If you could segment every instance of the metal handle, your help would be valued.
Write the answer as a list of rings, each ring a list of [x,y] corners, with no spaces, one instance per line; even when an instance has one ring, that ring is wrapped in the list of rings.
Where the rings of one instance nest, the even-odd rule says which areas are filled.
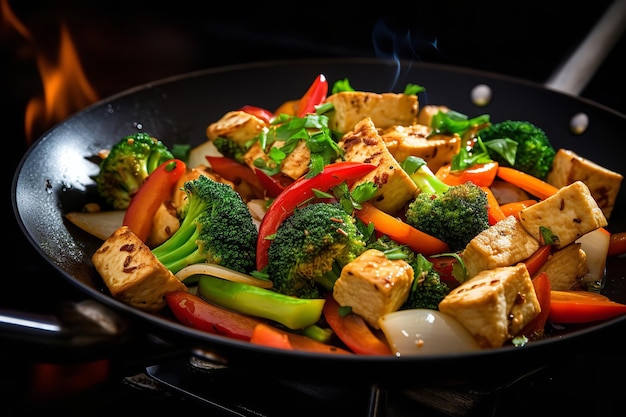
[[[579,95],[593,76],[600,65],[611,50],[626,28],[626,0],[615,0],[605,12],[573,54],[562,64],[556,70],[550,77],[546,83],[546,87],[554,90],[573,95]]]

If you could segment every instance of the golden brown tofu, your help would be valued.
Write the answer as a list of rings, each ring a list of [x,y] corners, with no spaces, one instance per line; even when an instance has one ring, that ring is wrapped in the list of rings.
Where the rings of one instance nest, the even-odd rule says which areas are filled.
[[[219,120],[209,125],[206,130],[207,137],[212,141],[219,137],[227,138],[243,146],[247,142],[260,134],[266,126],[266,122],[259,118],[243,111],[232,111],[227,113]]]
[[[538,240],[528,233],[515,216],[511,215],[491,226],[473,238],[461,254],[470,278],[482,271],[515,264],[526,259],[539,249],[540,245]]]
[[[519,212],[519,220],[526,230],[536,239],[542,241],[541,228],[548,228],[559,239],[554,244],[557,249],[563,248],[576,240],[584,234],[607,225],[607,221],[602,211],[592,196],[587,186],[581,181],[577,181],[560,189],[557,193]]]
[[[531,279],[525,264],[520,263],[513,266],[501,267],[483,271],[454,289],[439,303],[439,310],[456,318],[476,339],[482,348],[494,348],[503,346],[505,342],[518,334],[523,328],[527,324],[537,316],[541,310]]]
[[[366,118],[370,118],[377,127],[382,129],[397,125],[411,125],[416,122],[419,105],[417,95],[412,95],[391,93],[351,92],[341,92],[327,97],[326,102],[334,104],[334,111],[329,114],[329,128],[341,133],[345,133],[354,129],[357,123]]]
[[[152,229],[147,241],[147,245],[152,248],[162,243],[171,237],[180,227],[180,221],[177,215],[176,208],[170,200],[169,202],[161,204],[154,215]]]
[[[370,203],[381,210],[394,215],[408,202],[414,198],[419,192],[417,186],[401,167],[386,147],[382,139],[378,133],[371,119],[367,118],[357,124],[354,130],[344,135],[338,144],[344,151],[344,160],[371,163],[378,167],[354,183],[353,187],[368,181],[375,183],[378,189]]]
[[[150,312],[156,312],[165,307],[164,294],[175,291],[187,291],[187,287],[153,255],[149,247],[142,242],[127,226],[122,226],[111,235],[92,256],[93,264],[113,296],[123,302],[139,309]]]
[[[450,135],[436,134],[431,136],[433,130],[429,127],[424,125],[415,124],[410,126],[394,126],[382,130],[380,134],[387,147],[396,160],[400,163],[410,156],[415,156],[420,157],[425,160],[431,171],[436,172],[442,166],[451,163],[453,156],[459,152],[461,145],[461,138],[457,135]]]
[[[295,180],[306,174],[308,172],[311,155],[310,150],[304,140],[300,140],[293,151],[287,155],[282,162],[280,171],[287,176]]]
[[[421,107],[419,111],[417,123],[428,126],[431,126],[433,116],[440,112],[440,111],[445,113],[451,110],[447,106],[439,105],[426,105]]]
[[[287,176],[295,180],[304,175],[308,172],[311,153],[305,141],[301,139],[292,152],[287,155],[281,163],[280,171]],[[275,164],[264,151],[258,142],[250,147],[244,156],[244,163],[254,170],[255,166],[255,160],[260,159],[264,161],[269,166],[275,166]],[[283,145],[284,141],[277,141],[272,144],[272,147],[279,147]]]
[[[379,329],[378,319],[385,314],[398,310],[407,299],[414,277],[412,268],[405,260],[389,260],[382,251],[371,249],[366,251],[343,268],[340,276],[334,285],[333,296],[341,306],[350,306],[355,314],[362,316],[367,323],[374,328]]]
[[[580,281],[589,271],[586,254],[581,248],[581,244],[576,242],[566,246],[562,249],[553,252],[545,263],[538,272],[546,272],[551,283],[551,289],[556,290],[566,290],[575,289],[579,286]]]
[[[551,169],[546,178],[547,182],[559,188],[563,187],[579,180],[585,183],[607,219],[609,219],[619,192],[623,176],[616,172],[610,170],[578,155],[571,150],[559,149],[556,154]]]

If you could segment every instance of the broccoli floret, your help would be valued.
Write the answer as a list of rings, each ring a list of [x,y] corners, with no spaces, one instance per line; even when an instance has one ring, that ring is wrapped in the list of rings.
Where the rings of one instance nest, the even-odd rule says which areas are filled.
[[[405,213],[405,219],[407,223],[420,230],[438,238],[447,243],[451,251],[455,252],[463,249],[473,237],[489,227],[487,195],[480,187],[469,181],[460,185],[449,186],[434,175],[424,160],[418,157],[409,157],[403,162],[402,166],[421,191],[409,205]]]
[[[498,139],[510,139],[517,143],[517,147],[513,164],[500,154],[489,148],[489,153],[491,158],[503,166],[509,166],[527,173],[543,180],[545,179],[550,169],[556,153],[546,134],[542,129],[527,121],[506,120],[492,125],[479,131],[478,135],[484,143]]]
[[[353,260],[365,250],[364,237],[356,225],[356,220],[337,203],[315,202],[295,210],[279,227],[268,249],[268,263],[267,272],[275,290],[281,293],[302,298],[319,298],[331,291],[343,267]]]
[[[179,210],[182,221],[179,229],[166,241],[152,250],[153,254],[169,269],[174,273],[191,264],[202,262],[214,263],[244,273],[250,273],[256,266],[256,244],[258,233],[250,212],[246,204],[238,193],[229,185],[212,180],[202,175],[196,179],[186,182],[183,188],[187,196],[186,202]]]
[[[216,148],[223,156],[228,157],[242,163],[244,162],[244,156],[247,151],[244,147],[235,141],[224,137],[216,137],[213,143]]]
[[[411,264],[414,271],[414,279],[406,302],[400,308],[400,310],[413,309],[429,309],[438,310],[438,306],[442,299],[450,292],[450,288],[445,282],[441,280],[440,274],[433,268],[433,264],[420,254],[416,254],[415,260]]]
[[[145,133],[136,133],[125,137],[112,146],[107,156],[100,162],[99,173],[94,177],[99,195],[115,209],[126,209],[133,195],[149,174],[165,161],[174,157],[170,150],[160,141]]]
[[[402,259],[411,264],[415,258],[415,252],[409,247],[405,245],[402,245],[392,239],[386,235],[382,235],[373,241],[367,244],[367,249],[375,249],[384,253],[388,259],[394,260],[398,259]]]

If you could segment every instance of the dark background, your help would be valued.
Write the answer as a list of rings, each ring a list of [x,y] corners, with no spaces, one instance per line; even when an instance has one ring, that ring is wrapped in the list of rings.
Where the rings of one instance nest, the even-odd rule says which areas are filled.
[[[257,61],[323,57],[387,57],[394,54],[404,59],[442,63],[504,74],[543,84],[558,66],[580,43],[611,2],[599,0],[578,7],[566,2],[529,0],[520,2],[446,1],[381,2],[367,6],[365,2],[293,3],[259,2],[244,5],[240,2],[199,2],[97,1],[59,0],[55,1],[5,1],[31,35],[29,39],[8,26],[3,15],[0,36],[2,71],[2,134],[5,145],[12,150],[4,164],[3,187],[8,195],[16,166],[28,147],[24,131],[24,110],[29,99],[43,92],[35,57],[40,53],[52,58],[58,53],[60,26],[66,24],[79,56],[85,75],[100,98],[158,79],[212,67]],[[9,286],[0,292],[0,307],[39,310],[51,309],[60,299],[81,297],[34,252],[10,217],[8,266],[3,277]],[[623,35],[580,95],[626,114],[626,89],[621,62],[626,51],[626,37]],[[11,351],[11,366],[20,372],[3,379],[1,387],[23,387],[28,382],[31,358]],[[568,392],[577,389],[569,374],[560,373],[556,379]],[[527,388],[540,390],[538,395],[566,395],[552,385]],[[604,373],[584,368],[584,377],[605,377]],[[618,392],[619,386],[608,389],[608,395]],[[40,126],[39,135],[52,126]],[[150,410],[149,406],[140,403],[139,408]]]

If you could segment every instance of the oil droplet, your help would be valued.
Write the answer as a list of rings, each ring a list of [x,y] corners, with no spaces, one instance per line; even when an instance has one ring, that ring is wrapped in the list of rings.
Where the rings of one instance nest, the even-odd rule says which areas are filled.
[[[572,118],[570,122],[570,129],[573,134],[579,135],[583,133],[587,130],[589,124],[589,120],[588,116],[584,113],[576,113]]]
[[[472,102],[476,105],[482,107],[487,105],[491,102],[492,98],[492,92],[491,88],[487,85],[483,84],[480,84],[475,86],[472,90],[471,95]]]

